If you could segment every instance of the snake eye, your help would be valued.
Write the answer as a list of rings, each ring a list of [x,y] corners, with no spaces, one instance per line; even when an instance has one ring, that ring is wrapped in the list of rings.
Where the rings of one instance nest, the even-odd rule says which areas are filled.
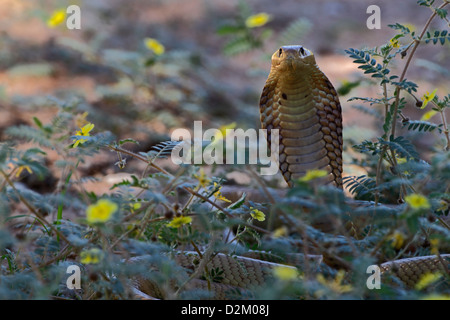
[[[305,51],[303,47],[300,47],[299,51],[302,56],[304,56],[305,55]]]
[[[278,57],[281,57],[282,53],[283,49],[282,51],[282,48],[280,48],[278,53]]]

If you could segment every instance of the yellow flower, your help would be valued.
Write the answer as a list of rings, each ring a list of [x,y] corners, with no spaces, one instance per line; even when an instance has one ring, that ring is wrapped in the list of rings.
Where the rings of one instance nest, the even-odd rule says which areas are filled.
[[[226,198],[222,195],[220,190],[222,189],[221,185],[215,193],[214,192],[214,197],[218,200],[219,200],[231,203],[231,200],[230,200]],[[218,185],[215,181],[214,183],[214,188],[215,190],[218,186]]]
[[[400,44],[399,46],[399,42],[398,39],[394,37],[395,38],[390,39],[390,45],[394,48],[399,48]]]
[[[84,264],[96,264],[100,262],[103,257],[103,253],[100,249],[96,248],[91,248],[93,249],[86,250],[81,252],[80,257],[80,262]]]
[[[96,203],[91,205],[87,207],[86,214],[87,220],[89,224],[102,223],[108,221],[117,210],[119,205],[107,199],[100,199]]]
[[[450,300],[450,295],[438,294],[431,294],[422,298],[421,300]]]
[[[161,55],[165,52],[165,48],[158,40],[151,38],[145,38],[144,41],[144,43],[146,47],[157,55]]]
[[[259,27],[264,25],[271,20],[271,16],[266,13],[260,13],[250,16],[246,19],[245,23],[248,28],[252,28]]]
[[[440,203],[440,207],[436,210],[439,211],[447,211],[449,208],[449,202],[445,200],[441,200]]]
[[[178,217],[175,217],[171,222],[166,225],[173,228],[179,228],[183,225],[188,224],[192,222],[192,218],[188,216],[182,216]]]
[[[298,273],[296,268],[287,266],[280,266],[282,265],[274,267],[273,272],[275,277],[283,281],[288,281],[296,279],[298,277]]]
[[[250,214],[254,220],[255,219],[259,221],[264,221],[265,219],[265,214],[261,211],[252,207],[250,207],[250,210],[253,210],[250,213]]]
[[[66,18],[66,13],[65,9],[61,9],[53,12],[51,16],[47,21],[47,25],[52,28],[64,22]]]
[[[404,157],[398,157],[398,155],[396,155],[396,159],[398,164],[403,164],[407,162],[407,159]]]
[[[425,196],[418,194],[412,194],[405,197],[406,204],[407,203],[412,209],[417,210],[424,209],[428,209],[431,207],[429,202],[427,198]]]
[[[132,211],[137,210],[139,210],[141,207],[142,206],[140,202],[134,202],[136,203],[132,204]]]
[[[324,276],[320,273],[317,277],[317,281],[328,288],[337,293],[344,293],[348,292],[352,290],[352,286],[350,285],[346,285],[342,284],[345,275],[345,271],[343,270],[339,270],[334,280],[326,280]]]
[[[273,233],[272,232],[272,237],[274,238],[278,238],[283,237],[288,235],[288,230],[286,226],[282,226],[282,227],[275,229]]]
[[[194,175],[194,177],[196,177],[198,181],[200,186],[204,188],[209,184],[210,180],[205,173],[202,167],[200,170],[200,174],[198,175]]]
[[[435,238],[436,239],[430,239],[430,242],[431,252],[433,255],[437,255],[439,252],[439,243],[440,243],[439,239]]]
[[[219,132],[217,132],[214,136],[214,140],[211,145],[211,146],[221,142],[223,143],[224,138],[231,132],[226,130],[231,130],[235,128],[237,126],[236,122],[234,122],[232,123],[219,127]]]
[[[427,273],[421,276],[421,277],[417,283],[416,282],[415,289],[417,290],[421,290],[434,283],[439,280],[442,276],[442,274],[438,272],[436,273]]]
[[[433,116],[437,114],[438,112],[434,110],[429,110],[431,111],[426,112],[421,118],[422,121],[426,121],[430,120]]]
[[[94,124],[90,123],[89,123],[80,128],[82,129],[78,131],[77,131],[75,135],[77,136],[88,137],[90,136],[90,131],[94,128]],[[88,140],[85,139],[74,139],[73,142],[74,143],[73,148],[75,148],[80,144],[82,144]]]
[[[397,164],[402,164],[407,163],[407,159],[404,157],[399,157],[396,153],[396,156]],[[403,172],[404,175],[409,175],[409,171],[406,170],[404,171]]]
[[[434,89],[430,94],[427,90],[426,94],[423,95],[422,99],[423,105],[422,103],[421,109],[424,109],[429,102],[433,100],[436,94],[437,90],[438,89]]]
[[[232,123],[225,125],[221,126],[219,129],[219,130],[222,134],[222,138],[223,137],[225,138],[227,135],[227,130],[229,130],[233,129],[237,126],[236,122],[232,122]]]
[[[408,24],[403,24],[403,26],[407,27],[410,31],[411,32],[415,31],[415,26],[412,24],[406,23]]]
[[[402,232],[396,230],[395,232],[391,234],[388,238],[388,240],[391,240],[391,246],[396,249],[400,249],[402,248],[404,244],[405,236]]]
[[[303,182],[307,182],[318,178],[324,177],[329,174],[328,173],[326,170],[322,170],[315,169],[311,170],[308,170],[305,175],[301,178],[299,180]]]
[[[20,176],[23,171],[24,170],[28,171],[29,174],[32,174],[32,172],[31,168],[27,165],[22,165],[20,166],[19,166],[15,176],[18,177]]]

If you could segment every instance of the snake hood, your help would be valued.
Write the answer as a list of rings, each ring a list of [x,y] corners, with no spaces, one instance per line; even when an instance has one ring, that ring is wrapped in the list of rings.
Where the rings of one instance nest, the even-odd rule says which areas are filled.
[[[325,184],[331,183],[336,186],[342,187],[342,116],[341,107],[338,96],[332,84],[317,65],[313,53],[299,44],[280,47],[272,56],[272,62],[271,69],[260,99],[260,120],[263,129],[267,129],[267,140],[270,148],[271,130],[279,129],[279,167],[288,186],[293,186],[295,180],[305,175],[307,171],[314,169],[327,170],[327,176],[316,181]]]

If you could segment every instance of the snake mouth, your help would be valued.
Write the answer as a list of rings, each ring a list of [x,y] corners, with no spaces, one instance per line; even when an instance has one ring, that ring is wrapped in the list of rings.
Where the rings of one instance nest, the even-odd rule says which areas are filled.
[[[300,59],[296,57],[289,56],[279,62],[278,68],[283,71],[286,72],[290,72],[295,73],[304,70],[310,66],[310,62],[309,64],[305,59]]]
[[[299,45],[281,46],[272,56],[272,68],[277,69],[281,72],[294,75],[294,74],[307,72],[311,66],[315,65],[315,61],[314,56],[311,51]]]

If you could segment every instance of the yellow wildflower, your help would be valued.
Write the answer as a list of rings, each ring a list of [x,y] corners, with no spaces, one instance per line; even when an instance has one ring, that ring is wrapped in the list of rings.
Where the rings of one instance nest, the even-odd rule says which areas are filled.
[[[326,170],[316,169],[312,169],[314,170],[308,170],[305,175],[301,178],[299,180],[303,182],[307,182],[318,178],[324,177],[329,174],[328,173]]]
[[[51,16],[47,21],[47,25],[52,28],[64,22],[66,18],[66,11],[65,9],[61,9],[53,12]]]
[[[93,249],[86,250],[81,252],[80,257],[80,262],[84,264],[96,264],[100,262],[103,257],[103,253],[100,249],[96,248],[91,248]]]
[[[396,230],[395,232],[391,234],[388,238],[391,242],[391,246],[397,250],[402,248],[404,244],[405,239],[405,235],[401,232]]]
[[[269,14],[265,13],[259,13],[248,17],[245,22],[245,23],[248,28],[252,28],[259,27],[264,25],[271,20],[271,16]]]
[[[407,24],[403,24],[403,26],[407,27],[410,31],[411,32],[415,31],[415,26],[413,24],[405,23]]]
[[[288,230],[286,226],[281,226],[283,227],[278,228],[273,231],[272,236],[274,238],[278,238],[283,237],[288,235]]]
[[[90,131],[94,128],[94,124],[90,123],[89,123],[80,128],[82,129],[78,131],[77,131],[75,135],[78,136],[86,137],[90,136]],[[74,139],[73,141],[74,143],[73,148],[75,148],[80,144],[82,144],[88,140],[86,139]]]
[[[421,300],[450,300],[450,295],[438,294],[431,294],[422,298]]]
[[[178,217],[175,217],[171,222],[166,225],[173,228],[179,228],[183,225],[188,224],[192,222],[192,218],[188,216],[182,216]]]
[[[23,171],[24,170],[25,170],[30,174],[32,174],[32,172],[31,168],[27,165],[22,165],[18,167],[17,171],[15,176],[18,177],[20,176]]]
[[[437,114],[438,112],[434,110],[429,110],[431,111],[426,112],[421,118],[422,121],[426,121],[430,120],[433,116]]]
[[[210,181],[210,180],[205,173],[202,167],[199,172],[199,175],[194,175],[194,177],[196,177],[198,181],[200,186],[204,188],[206,188]]]
[[[397,164],[403,164],[407,162],[407,159],[404,157],[398,157],[398,155],[396,155]]]
[[[447,211],[449,208],[449,202],[445,200],[441,200],[440,203],[440,207],[436,210],[439,211]]]
[[[135,202],[134,204],[133,202],[132,208],[133,212],[135,210],[139,210],[141,207],[142,206],[140,202]]]
[[[416,282],[415,289],[417,290],[421,290],[434,283],[439,280],[442,276],[442,274],[438,272],[436,273],[427,273],[421,276],[421,277],[417,283]]]
[[[436,94],[437,90],[438,89],[434,89],[430,94],[427,90],[426,94],[423,95],[422,100],[423,103],[422,104],[421,109],[424,109],[429,102],[433,100]]]
[[[412,194],[405,197],[406,204],[407,203],[412,209],[417,210],[424,209],[428,209],[431,207],[429,202],[427,198],[425,196],[418,194]]]
[[[344,293],[348,292],[352,290],[352,286],[343,284],[342,283],[343,280],[345,275],[345,271],[343,270],[339,270],[334,280],[326,280],[324,276],[320,273],[317,277],[317,281],[328,288],[337,293]]]
[[[281,266],[276,266],[273,270],[274,276],[279,279],[283,281],[288,281],[296,279],[298,277],[298,273],[296,268],[287,266],[283,266],[279,265]]]
[[[390,45],[394,48],[398,48],[400,47],[398,39],[394,37],[395,38],[390,39],[390,42],[389,40]]]
[[[251,215],[253,219],[255,219],[259,221],[264,221],[265,219],[265,214],[261,211],[252,207],[249,208],[252,210],[249,215]]]
[[[165,47],[157,40],[153,38],[145,38],[144,41],[144,43],[146,47],[157,55],[162,55],[165,51]]]
[[[396,153],[396,156],[397,164],[402,164],[407,163],[407,159],[404,157],[399,157]],[[406,170],[404,171],[403,172],[404,175],[409,175],[409,171]]]
[[[218,131],[214,136],[214,140],[211,145],[211,146],[215,145],[219,143],[223,143],[223,141],[225,138],[231,131],[233,129],[237,126],[236,122],[232,122],[232,123],[219,127]]]
[[[439,252],[439,241],[440,243],[439,239],[435,238],[436,239],[430,239],[430,242],[431,252],[433,255],[437,255]]]
[[[223,188],[221,186],[218,188],[218,185],[215,181],[214,184],[214,189],[219,188],[218,189],[214,194],[214,197],[218,200],[219,200],[231,203],[231,200],[230,200],[226,198],[222,195],[220,190]]]
[[[96,203],[89,206],[86,211],[86,215],[88,223],[92,224],[97,223],[102,223],[108,221],[117,210],[119,205],[107,199],[100,199]]]
[[[232,122],[232,123],[219,127],[219,131],[221,132],[223,137],[226,137],[229,132],[228,130],[230,130],[234,129],[237,125],[237,123],[236,122]]]

